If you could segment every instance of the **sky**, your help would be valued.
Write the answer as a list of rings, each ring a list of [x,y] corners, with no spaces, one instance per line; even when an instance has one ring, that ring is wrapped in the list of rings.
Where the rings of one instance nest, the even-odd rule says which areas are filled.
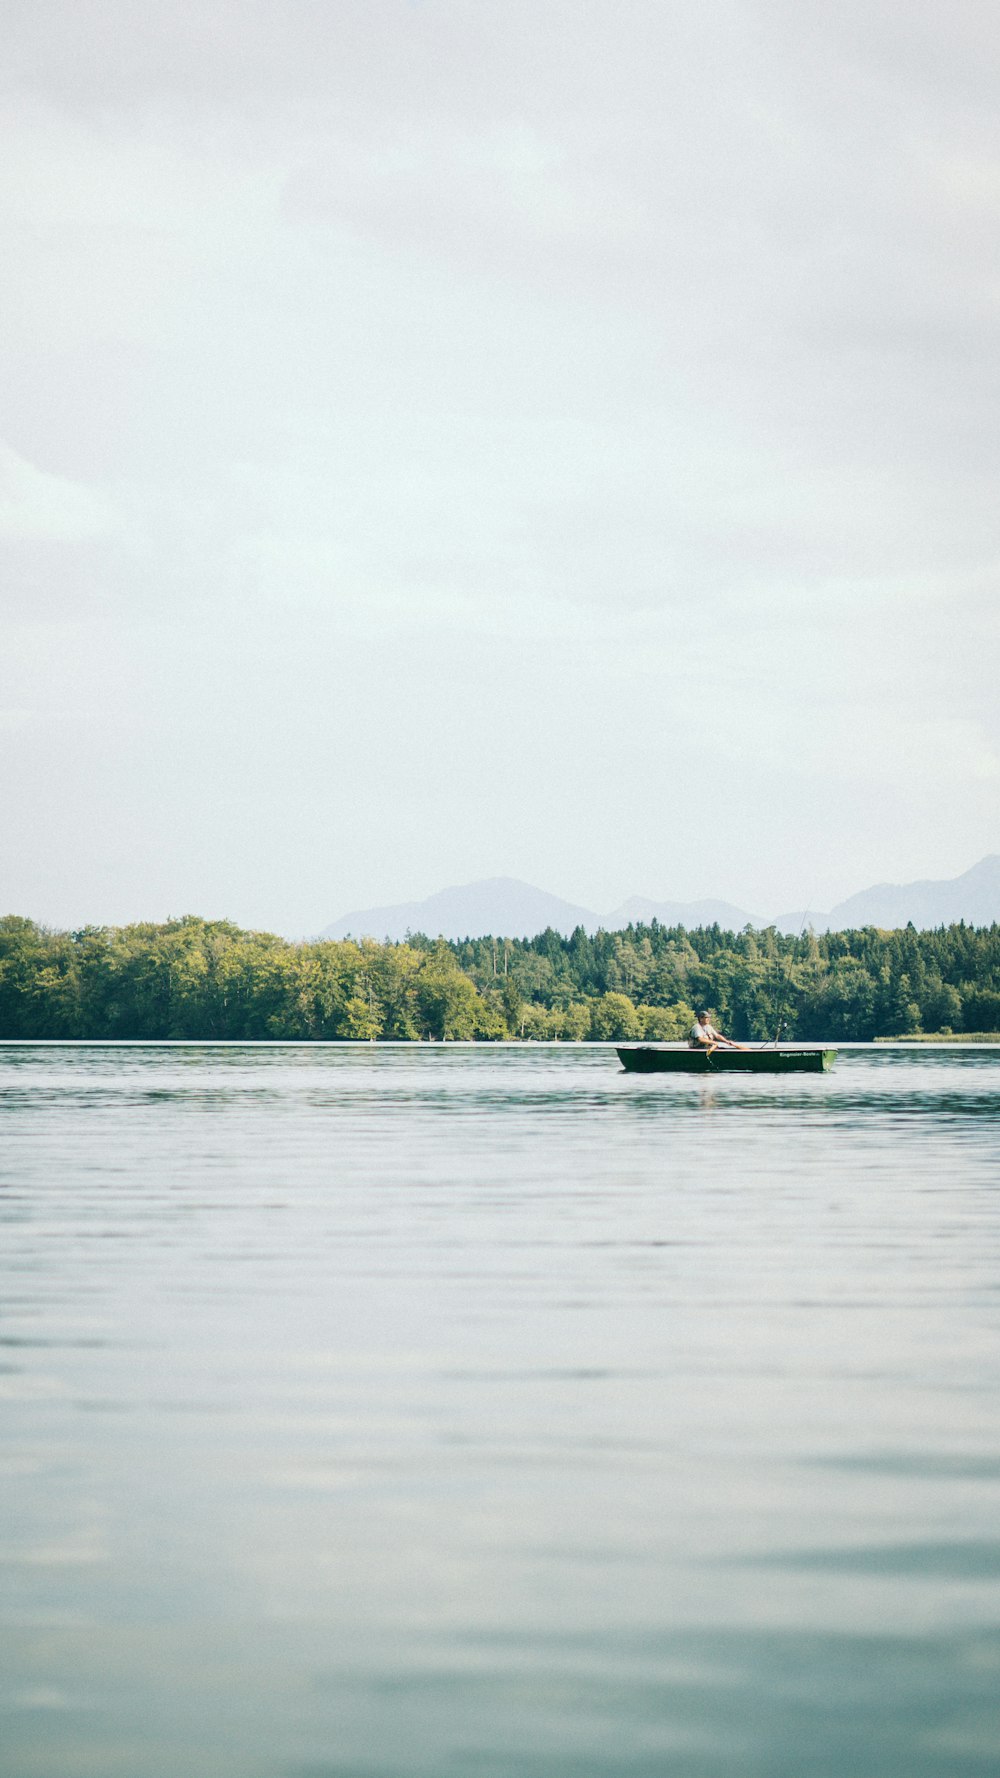
[[[628,896],[725,898],[767,912],[829,905],[873,881],[955,875],[1000,846],[1000,110],[1000,17],[982,3],[596,0],[6,0],[0,87],[0,908],[66,927],[202,912],[299,936],[353,908],[420,897],[452,883],[510,874],[602,911]]]

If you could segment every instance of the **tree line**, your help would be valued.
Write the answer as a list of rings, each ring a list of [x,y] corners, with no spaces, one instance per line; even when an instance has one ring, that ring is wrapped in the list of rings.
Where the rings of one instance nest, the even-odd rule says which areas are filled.
[[[453,942],[413,934],[404,944],[346,940],[292,943],[275,935],[190,916],[161,923],[52,932],[19,915],[0,919],[0,1038],[475,1040],[543,1039],[670,1040],[686,1035],[697,1007],[710,1007],[721,1027],[740,1039],[860,1040],[929,1032],[1000,1032],[1000,927],[951,926],[931,931],[874,929],[792,937],[777,932],[635,925],[619,932],[558,934],[551,929],[531,939],[479,938]]]

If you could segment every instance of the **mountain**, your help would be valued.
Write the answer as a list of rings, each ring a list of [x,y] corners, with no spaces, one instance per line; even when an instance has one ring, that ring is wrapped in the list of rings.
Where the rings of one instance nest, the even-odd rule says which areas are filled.
[[[905,885],[880,884],[855,894],[836,906],[825,919],[831,930],[843,930],[867,925],[889,928],[905,926],[910,920],[919,929],[929,929],[963,920],[972,925],[989,925],[1000,920],[1000,855],[989,855],[957,878],[942,880],[919,880]]]
[[[594,911],[577,906],[518,880],[500,877],[444,890],[419,901],[355,911],[334,922],[319,935],[326,939],[369,936],[379,939],[402,940],[408,931],[454,939],[492,934],[511,937],[534,936],[550,927],[567,936],[580,924],[592,931],[601,923]]]
[[[717,923],[726,930],[739,931],[748,924],[761,928],[766,922],[731,903],[719,900],[705,899],[690,902],[668,901],[655,901],[635,895],[622,903],[600,922],[607,931],[615,931],[634,923],[649,924],[654,918],[663,926],[705,927]]]
[[[445,890],[419,901],[354,911],[326,928],[319,936],[330,939],[367,936],[400,940],[410,931],[454,939],[492,934],[511,937],[534,936],[550,927],[567,936],[580,924],[591,933],[599,927],[612,931],[657,919],[662,925],[694,927],[716,924],[733,931],[772,923],[725,901],[706,899],[684,902],[631,897],[604,917],[516,879],[495,878]],[[780,931],[794,935],[810,927],[818,932],[867,926],[904,927],[910,919],[919,930],[963,920],[974,926],[1000,922],[1000,855],[991,855],[955,879],[917,881],[906,885],[880,884],[853,895],[825,915],[814,910],[789,912],[772,921]]]
[[[810,930],[819,933],[830,930],[830,916],[823,912],[811,909],[800,909],[776,916],[765,924],[773,925],[779,933],[795,937]]]

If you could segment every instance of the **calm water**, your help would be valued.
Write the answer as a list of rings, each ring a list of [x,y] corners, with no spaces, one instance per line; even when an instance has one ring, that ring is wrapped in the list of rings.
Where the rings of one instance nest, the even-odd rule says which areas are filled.
[[[3,1395],[1,1768],[5,1778],[479,1778],[946,1778],[1000,1771],[1000,1050],[843,1053],[832,1076],[702,1080],[623,1076],[611,1050],[594,1047],[0,1046],[0,1389]]]

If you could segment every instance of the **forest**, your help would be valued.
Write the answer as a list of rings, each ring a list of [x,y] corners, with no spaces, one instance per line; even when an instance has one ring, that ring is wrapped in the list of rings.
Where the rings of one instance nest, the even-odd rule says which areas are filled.
[[[874,929],[790,937],[768,930],[645,926],[589,935],[580,927],[567,939],[551,929],[531,939],[489,937],[453,942],[417,934],[402,943],[345,940],[297,943],[221,921],[189,916],[163,922],[58,932],[13,915],[0,919],[0,1038],[66,1039],[415,1040],[670,1040],[686,1035],[696,1008],[709,1007],[719,1025],[737,1039],[868,1040],[879,1037],[1000,1031],[1000,929],[954,925],[932,931]]]

